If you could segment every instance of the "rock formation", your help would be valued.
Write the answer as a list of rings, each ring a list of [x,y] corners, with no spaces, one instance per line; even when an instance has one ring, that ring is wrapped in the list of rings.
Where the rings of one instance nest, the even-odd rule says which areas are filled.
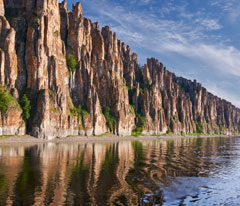
[[[162,134],[171,132],[175,134],[192,133],[239,134],[240,130],[240,110],[230,103],[211,94],[197,82],[177,77],[169,71],[156,59],[148,59],[144,68],[140,67],[135,53],[131,53],[131,49],[118,39],[115,33],[107,26],[100,30],[99,25],[84,17],[81,4],[77,3],[72,7],[72,11],[68,11],[66,0],[61,3],[56,0],[47,1],[43,0],[0,0],[0,83],[1,134],[22,134],[27,133],[40,138],[49,139],[71,135],[98,135],[110,132],[117,135],[146,134]],[[25,95],[30,102],[31,109],[25,105],[22,99]],[[1,109],[2,103],[8,108]],[[9,102],[5,101],[8,96]],[[28,111],[30,116],[25,115]]]

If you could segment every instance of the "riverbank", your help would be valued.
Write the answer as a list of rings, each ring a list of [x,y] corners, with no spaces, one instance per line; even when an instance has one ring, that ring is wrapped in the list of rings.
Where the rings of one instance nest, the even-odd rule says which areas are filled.
[[[227,135],[206,135],[190,136],[186,135],[182,136],[172,136],[168,135],[158,136],[137,136],[139,137],[129,136],[121,137],[108,134],[109,135],[101,136],[89,136],[91,137],[83,136],[71,136],[63,138],[57,138],[52,140],[48,140],[38,139],[31,136],[1,136],[0,139],[0,145],[9,144],[32,144],[53,143],[105,143],[110,142],[108,143],[123,141],[132,141],[136,140],[140,141],[155,140],[168,140],[182,138],[196,138],[201,137],[199,138],[218,137],[233,137],[235,136]]]

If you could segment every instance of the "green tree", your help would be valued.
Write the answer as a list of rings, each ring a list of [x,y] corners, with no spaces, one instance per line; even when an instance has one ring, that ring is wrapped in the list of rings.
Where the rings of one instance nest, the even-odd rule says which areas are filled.
[[[9,94],[5,91],[1,89],[0,92],[0,111],[5,112],[6,112],[9,106],[11,101],[13,101],[14,98]]]
[[[76,70],[77,61],[76,60],[74,56],[75,55],[69,54],[67,57],[67,64],[69,71],[75,72]]]
[[[22,114],[25,119],[29,119],[30,115],[31,105],[30,105],[31,103],[26,94],[24,94],[20,101],[21,109],[22,107],[23,112]]]

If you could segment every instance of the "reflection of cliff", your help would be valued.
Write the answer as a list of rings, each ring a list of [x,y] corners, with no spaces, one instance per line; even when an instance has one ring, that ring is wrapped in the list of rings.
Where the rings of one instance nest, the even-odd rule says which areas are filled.
[[[12,199],[10,198],[13,196],[14,192],[14,187],[16,180],[16,174],[20,173],[22,163],[23,163],[24,152],[24,148],[22,147],[15,148],[3,147],[5,148],[0,148],[0,205],[4,202],[8,205],[12,205],[13,203]]]
[[[116,171],[116,175],[119,181],[120,186],[119,187],[115,189],[111,195],[109,202],[113,204],[113,202],[118,205],[137,205],[138,200],[138,196],[134,192],[133,188],[128,184],[126,180],[126,176],[128,173],[129,169],[133,166],[134,162],[134,157],[133,150],[130,144],[119,143],[119,163]]]
[[[30,205],[82,205],[86,204],[95,205],[142,205],[144,201],[153,204],[162,204],[164,198],[163,193],[164,188],[169,185],[169,177],[188,176],[208,176],[211,171],[219,165],[210,156],[220,155],[223,151],[231,149],[231,142],[235,139],[229,139],[228,145],[225,138],[195,138],[191,139],[166,140],[141,142],[137,141],[131,142],[123,142],[111,144],[45,144],[32,147],[22,148],[0,148],[0,204],[13,205],[11,204]]]
[[[36,152],[37,146],[36,146],[29,148],[25,149],[24,153],[24,157],[20,172],[18,173],[15,185],[14,192],[14,205],[22,204],[23,205],[33,205],[35,202],[36,192],[40,192],[41,190],[42,181],[41,168],[40,160],[38,157]]]

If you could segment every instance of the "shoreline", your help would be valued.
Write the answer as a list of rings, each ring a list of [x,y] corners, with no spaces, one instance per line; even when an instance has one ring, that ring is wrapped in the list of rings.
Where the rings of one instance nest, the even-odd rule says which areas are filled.
[[[79,143],[77,144],[84,143],[82,144],[91,143],[113,143],[123,141],[143,141],[164,140],[173,140],[183,138],[202,138],[221,137],[225,137],[223,138],[232,137],[236,137],[239,135],[206,135],[190,136],[186,135],[182,136],[177,136],[171,135],[167,136],[161,135],[163,136],[140,136],[136,137],[132,136],[124,136],[124,137],[112,135],[107,135],[99,137],[100,136],[71,136],[63,138],[48,140],[38,139],[34,137],[25,135],[27,136],[4,136],[0,138],[0,146],[3,145],[29,145],[52,143]]]

